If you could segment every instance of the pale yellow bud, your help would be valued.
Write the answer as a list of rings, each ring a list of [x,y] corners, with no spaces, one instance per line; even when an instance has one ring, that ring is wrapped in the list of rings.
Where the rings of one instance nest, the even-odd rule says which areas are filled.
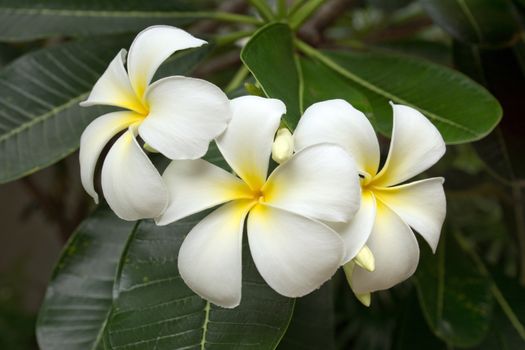
[[[366,270],[371,272],[375,270],[375,260],[372,251],[365,245],[359,252],[354,259],[355,263],[362,268]]]
[[[149,145],[150,144],[144,143],[143,148],[147,151],[153,153],[159,153],[159,151],[158,151]]]
[[[364,306],[369,307],[371,303],[371,293],[366,293],[364,294],[355,294],[356,297]]]
[[[280,164],[285,162],[292,156],[294,147],[293,137],[290,131],[286,128],[281,128],[283,129],[278,130],[272,147],[272,159]]]

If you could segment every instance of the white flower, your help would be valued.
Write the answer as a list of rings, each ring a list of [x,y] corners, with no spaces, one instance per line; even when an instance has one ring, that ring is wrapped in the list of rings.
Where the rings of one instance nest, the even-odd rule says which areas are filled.
[[[318,288],[335,273],[344,255],[344,245],[339,235],[320,221],[335,222],[347,222],[359,208],[359,186],[358,173],[353,160],[339,145],[322,144],[306,148],[278,167],[267,177],[273,139],[286,108],[281,101],[253,96],[246,96],[232,100],[233,117],[227,129],[216,141],[220,151],[238,177],[204,160],[178,160],[172,162],[163,175],[170,192],[170,205],[156,223],[166,224],[211,207],[224,203],[195,226],[187,236],[180,249],[178,260],[180,274],[188,286],[203,298],[223,307],[236,307],[241,301],[241,258],[243,229],[246,216],[248,242],[256,267],[268,285],[281,294],[290,297],[302,296]]]
[[[306,110],[298,125],[294,134],[294,142],[298,151],[322,142],[332,142],[343,146],[354,158],[362,178],[361,183],[362,192],[361,207],[352,221],[346,224],[338,224],[335,230],[341,233],[346,245],[347,253],[345,262],[349,262],[366,244],[373,254],[373,265],[369,256],[359,257],[368,259],[367,266],[376,268],[372,272],[357,265],[353,271],[346,271],[351,278],[351,285],[355,293],[362,296],[375,291],[389,288],[413,275],[419,261],[419,249],[417,241],[410,227],[417,231],[435,251],[446,212],[446,202],[443,187],[443,178],[431,178],[406,184],[402,183],[426,170],[438,161],[445,152],[445,144],[439,132],[432,123],[416,110],[410,107],[392,104],[394,120],[390,150],[383,168],[378,172],[380,158],[379,145],[373,129],[365,115],[343,100],[331,100],[314,104]],[[351,270],[354,263],[350,262],[345,268]]]
[[[124,66],[126,51],[120,51],[94,86],[87,100],[81,106],[108,105],[120,107],[126,110],[106,114],[94,120],[82,134],[80,148],[81,181],[86,191],[98,202],[98,195],[95,190],[93,180],[97,160],[106,144],[120,131],[127,129],[112,146],[103,164],[102,173],[102,189],[107,202],[117,215],[123,219],[132,220],[159,216],[168,204],[167,189],[161,177],[136,140],[137,134],[151,147],[171,159],[196,159],[204,155],[211,140],[222,132],[231,118],[231,110],[228,99],[219,88],[203,80],[178,76],[169,77],[150,83],[156,71],[163,61],[176,51],[202,46],[205,42],[180,29],[167,26],[153,26],[139,33],[130,47],[127,63],[127,72]]]

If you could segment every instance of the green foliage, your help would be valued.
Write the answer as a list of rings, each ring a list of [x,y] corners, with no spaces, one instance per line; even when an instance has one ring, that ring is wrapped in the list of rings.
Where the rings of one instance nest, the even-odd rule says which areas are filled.
[[[440,338],[452,346],[471,347],[480,343],[486,336],[489,329],[493,305],[493,301],[490,288],[491,284],[473,262],[469,259],[461,258],[464,254],[453,236],[448,232],[442,239],[436,255],[432,255],[427,247],[423,248],[421,260],[415,280],[423,312],[433,332]]]
[[[54,0],[49,0],[44,2],[31,0],[1,0],[0,5],[0,41],[17,41],[30,40],[60,35],[79,36],[133,32],[138,31],[148,26],[158,24],[183,25],[194,20],[197,16],[184,13],[192,9],[191,1],[175,1],[155,0],[143,1],[139,0],[115,1]]]
[[[518,24],[510,1],[504,0],[478,0],[474,1],[454,0],[420,0],[420,1],[432,19],[441,26],[454,37],[467,43],[477,44],[491,46],[500,46],[507,45],[514,42],[520,35],[521,30]]]

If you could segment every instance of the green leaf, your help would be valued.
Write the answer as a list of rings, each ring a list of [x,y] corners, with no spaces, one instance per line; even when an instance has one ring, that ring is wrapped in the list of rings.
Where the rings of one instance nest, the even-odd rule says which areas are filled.
[[[112,301],[112,294],[113,282],[116,276],[119,256],[124,249],[126,241],[137,224],[118,219],[107,207],[100,207],[81,224],[65,247],[51,278],[43,304],[40,311],[37,326],[37,337],[41,350],[77,350],[95,349],[101,340],[100,336],[108,316]]]
[[[502,111],[498,101],[482,87],[462,74],[448,68],[419,59],[402,55],[381,53],[370,51],[342,51],[322,53],[298,41],[298,47],[310,56],[320,61],[359,87],[361,93],[367,97],[373,110],[377,128],[383,133],[388,134],[391,128],[392,113],[389,101],[414,107],[419,110],[434,123],[448,144],[468,142],[482,138],[490,132],[501,119]]]
[[[433,20],[455,38],[464,42],[484,45],[497,46],[507,45],[513,43],[520,35],[521,30],[513,13],[512,6],[508,0],[478,0],[474,1],[460,0],[420,0],[427,13],[431,16]]]
[[[308,350],[331,350],[335,349],[335,329],[333,291],[333,282],[329,281],[319,289],[306,296],[296,300],[292,320],[277,350],[293,350],[297,349]]]
[[[372,110],[367,98],[361,93],[351,81],[342,77],[321,63],[305,58],[300,59],[301,70],[303,77],[304,84],[303,99],[305,108],[317,102],[332,99],[342,99],[350,103],[356,108],[365,113],[373,122],[373,115]]]
[[[159,24],[184,25],[199,17],[185,12],[191,9],[189,1],[141,0],[111,1],[59,0],[48,0],[44,2],[35,0],[0,0],[0,41],[15,41],[30,40],[60,35],[75,36],[85,36],[99,34],[104,34],[134,32],[141,30],[150,25]]]
[[[149,221],[143,221],[134,234],[122,260],[120,271],[115,290],[116,298],[113,305],[112,315],[107,325],[105,337],[106,341],[105,349],[181,349],[185,348],[260,349],[274,349],[287,328],[293,309],[293,300],[280,296],[266,285],[256,270],[246,245],[243,254],[243,284],[241,305],[233,309],[226,309],[214,306],[194,294],[185,284],[179,274],[177,266],[177,253],[186,234],[204,215],[199,214],[167,226],[160,227]]]
[[[129,47],[131,37],[115,37],[95,38],[66,44],[33,52],[18,59],[0,72],[0,183],[10,181],[26,175],[48,166],[70,154],[78,148],[80,136],[85,127],[95,118],[110,110],[104,107],[81,108],[78,104],[87,97],[92,87],[121,47]],[[180,74],[188,73],[211,50],[209,45],[198,49],[183,51],[170,58],[161,69],[161,73]]]
[[[284,120],[291,129],[295,128],[303,110],[301,95],[302,84],[293,48],[293,35],[289,25],[282,23],[272,23],[263,27],[257,31],[243,49],[241,53],[241,59],[261,85],[265,94],[269,97],[280,99],[286,104],[287,109],[287,113]]]
[[[454,236],[448,234],[442,238],[437,254],[433,256],[428,247],[422,244],[421,259],[415,279],[420,304],[427,322],[434,333],[449,345],[463,347],[471,347],[480,343],[486,336],[489,330],[492,315],[493,299],[491,292],[491,282],[478,268],[475,263],[463,252]]]

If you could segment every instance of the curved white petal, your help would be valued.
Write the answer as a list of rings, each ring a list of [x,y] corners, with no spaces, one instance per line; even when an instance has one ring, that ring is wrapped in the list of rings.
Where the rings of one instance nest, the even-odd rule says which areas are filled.
[[[297,151],[314,144],[327,142],[339,144],[349,152],[355,160],[359,170],[372,176],[376,174],[378,169],[380,154],[378,141],[376,135],[372,126],[364,114],[345,101],[340,99],[335,99],[312,104],[304,113],[295,130],[294,135],[295,147]]]
[[[375,270],[370,272],[356,266],[352,276],[352,288],[356,294],[363,294],[389,288],[405,280],[413,274],[416,269],[419,258],[419,249],[417,241],[412,231],[407,224],[403,222],[399,216],[384,204],[377,200],[377,210],[375,223],[367,245],[374,255],[375,263]]]
[[[231,200],[243,198],[253,198],[253,193],[243,181],[224,170],[202,159],[196,160],[178,160],[172,161],[163,174],[163,178],[167,186],[170,197],[170,203],[163,215],[156,220],[157,225],[165,225],[182,218]]]
[[[348,223],[332,223],[328,225],[340,234],[345,244],[346,254],[342,264],[344,264],[353,259],[365,244],[371,234],[376,214],[376,204],[374,196],[371,191],[363,191],[361,198],[361,204],[359,209],[353,218]]]
[[[248,220],[248,235],[250,250],[256,266],[261,275],[268,285],[281,294],[288,297],[299,297],[307,294],[318,288],[334,274],[339,266],[344,255],[344,248],[343,243],[338,234],[325,225],[321,223],[290,212],[264,205],[258,205],[251,210]]]
[[[95,190],[94,185],[94,175],[97,161],[105,145],[110,141],[112,137],[132,124],[142,119],[142,117],[136,113],[124,111],[105,114],[95,119],[88,125],[82,134],[80,141],[80,145],[79,158],[82,184],[87,193],[98,203],[98,195]]]
[[[387,188],[375,188],[374,193],[380,200],[386,204],[400,216],[402,220],[422,235],[435,253],[439,241],[441,229],[446,215],[446,199],[443,187],[444,178],[432,178],[399,186]]]
[[[217,138],[217,144],[223,156],[232,168],[252,189],[257,190],[263,185],[266,179],[274,136],[279,125],[281,116],[287,111],[285,106],[280,100],[251,96],[244,96],[232,100],[233,117],[225,132]]]
[[[126,54],[126,50],[121,50],[111,62],[106,70],[95,84],[87,99],[79,104],[82,106],[107,105],[121,107],[135,111],[144,115],[146,111],[140,100],[135,93],[131,85],[127,74],[124,67],[124,62]]]
[[[131,126],[129,130],[119,137],[108,153],[104,162],[101,175],[103,193],[110,207],[121,218],[127,220],[135,220],[158,217],[165,209],[168,203],[168,196],[167,189],[160,175],[140,146],[135,138],[135,127]]]
[[[325,221],[345,222],[351,219],[359,208],[361,194],[358,173],[354,161],[344,149],[338,145],[332,144],[319,144],[304,149],[296,154],[289,160],[275,169],[262,189],[265,203],[307,217]]]
[[[399,184],[419,174],[433,165],[443,156],[446,150],[445,142],[437,129],[425,116],[415,109],[407,106],[392,104],[394,115],[394,120],[391,143],[388,156],[385,164],[377,176],[373,181],[374,185],[387,187]]]
[[[224,205],[212,212],[194,227],[186,237],[180,249],[178,259],[178,266],[180,274],[184,281],[195,293],[217,305],[228,308],[236,307],[241,302],[242,256],[242,236],[244,220],[248,211],[251,207],[251,201],[239,200]]]
[[[139,128],[139,134],[149,145],[170,159],[194,159],[202,157],[207,151],[210,141],[224,131],[231,117],[230,103],[226,95],[216,86],[206,81],[199,79],[176,76],[159,80],[150,86],[146,95],[146,99],[149,106],[150,112]]]
[[[128,58],[128,71],[131,83],[138,96],[142,97],[159,66],[170,56],[176,51],[190,48],[199,47],[206,43],[206,41],[200,40],[183,30],[175,27],[163,25],[159,25],[149,27],[139,33],[133,42],[130,48]]]

